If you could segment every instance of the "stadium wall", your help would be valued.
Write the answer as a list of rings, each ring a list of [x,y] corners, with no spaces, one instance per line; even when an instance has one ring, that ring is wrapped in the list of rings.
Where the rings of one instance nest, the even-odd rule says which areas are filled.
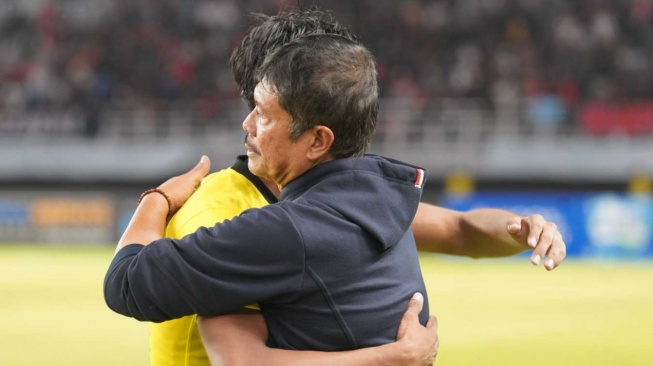
[[[568,256],[574,258],[609,259],[623,259],[632,260],[653,258],[653,200],[650,195],[634,195],[610,191],[556,191],[488,191],[482,190],[465,194],[440,194],[437,188],[430,186],[425,193],[425,200],[453,209],[462,210],[484,207],[499,207],[521,214],[541,213],[548,219],[556,222],[568,247]],[[152,185],[141,185],[106,185],[96,190],[86,188],[77,191],[63,190],[35,190],[1,191],[0,196],[0,243],[9,243],[71,245],[113,245],[127,225],[135,209],[135,199],[141,189]]]

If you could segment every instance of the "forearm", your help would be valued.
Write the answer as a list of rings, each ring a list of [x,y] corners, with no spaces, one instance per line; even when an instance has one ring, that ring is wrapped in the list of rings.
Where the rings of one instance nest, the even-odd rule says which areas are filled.
[[[461,212],[428,204],[420,203],[412,227],[418,249],[422,251],[473,257],[497,257],[514,255],[528,249],[513,238],[507,230],[508,220],[519,215],[504,210],[492,209],[478,209],[465,212]]]
[[[318,366],[390,366],[413,365],[415,361],[411,361],[410,354],[401,351],[394,343],[386,345],[349,351],[330,352],[310,351],[300,351],[269,348],[262,342],[248,342],[231,348],[230,352],[237,352],[238,356],[230,356],[224,353],[220,357],[221,361],[216,363],[225,366],[254,366],[258,365],[273,366],[303,366],[307,365]],[[238,346],[242,346],[242,350],[237,351]],[[211,358],[215,361],[215,356]]]
[[[477,209],[466,212],[462,215],[460,223],[462,238],[465,255],[476,258],[487,257],[502,257],[515,255],[529,249],[526,245],[518,242],[509,232],[507,228],[509,220],[519,215],[505,210],[489,209]]]
[[[277,349],[266,348],[263,353],[261,360],[265,360],[264,364],[274,366],[300,366],[304,365],[323,366],[331,366],[335,365],[350,366],[382,366],[411,365],[408,355],[401,352],[395,344],[390,344],[381,346],[366,348],[351,351],[329,352],[305,351],[292,351]]]
[[[209,318],[201,318],[198,323],[204,344],[212,364],[226,366],[250,366],[254,365],[279,366],[301,366],[305,365],[322,366],[342,365],[347,366],[422,365],[415,361],[417,354],[414,349],[403,344],[394,343],[376,347],[366,348],[351,351],[331,352],[305,351],[295,351],[270,348],[266,346],[267,328],[260,313],[255,313],[247,310],[239,313]]]
[[[160,194],[156,193],[152,193],[145,196],[137,208],[129,224],[118,243],[116,251],[118,251],[127,245],[136,243],[146,245],[154,241],[163,237],[166,223],[166,218],[169,209],[167,200]]]

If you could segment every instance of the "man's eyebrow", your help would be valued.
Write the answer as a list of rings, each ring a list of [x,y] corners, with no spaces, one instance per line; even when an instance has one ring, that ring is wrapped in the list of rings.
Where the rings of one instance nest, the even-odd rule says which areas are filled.
[[[258,98],[256,96],[256,89],[252,94],[252,99],[254,103],[254,106],[257,107],[260,105]]]
[[[256,109],[260,112],[263,109],[261,104],[260,104],[258,99],[256,98],[256,94],[255,92],[253,97],[254,105],[254,109]]]

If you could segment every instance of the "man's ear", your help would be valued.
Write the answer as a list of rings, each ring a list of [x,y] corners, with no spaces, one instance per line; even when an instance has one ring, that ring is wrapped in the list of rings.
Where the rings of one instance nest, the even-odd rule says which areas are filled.
[[[331,129],[323,125],[315,126],[311,132],[312,141],[312,145],[307,153],[307,158],[313,161],[317,160],[321,160],[325,157],[330,156],[331,148],[334,142],[334,135]]]

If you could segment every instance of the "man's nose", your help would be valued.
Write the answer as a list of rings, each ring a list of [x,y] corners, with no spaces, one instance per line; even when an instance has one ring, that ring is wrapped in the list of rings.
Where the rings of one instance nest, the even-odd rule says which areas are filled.
[[[242,126],[243,130],[247,132],[250,135],[255,136],[255,124],[256,110],[252,110],[245,119],[242,124]]]

